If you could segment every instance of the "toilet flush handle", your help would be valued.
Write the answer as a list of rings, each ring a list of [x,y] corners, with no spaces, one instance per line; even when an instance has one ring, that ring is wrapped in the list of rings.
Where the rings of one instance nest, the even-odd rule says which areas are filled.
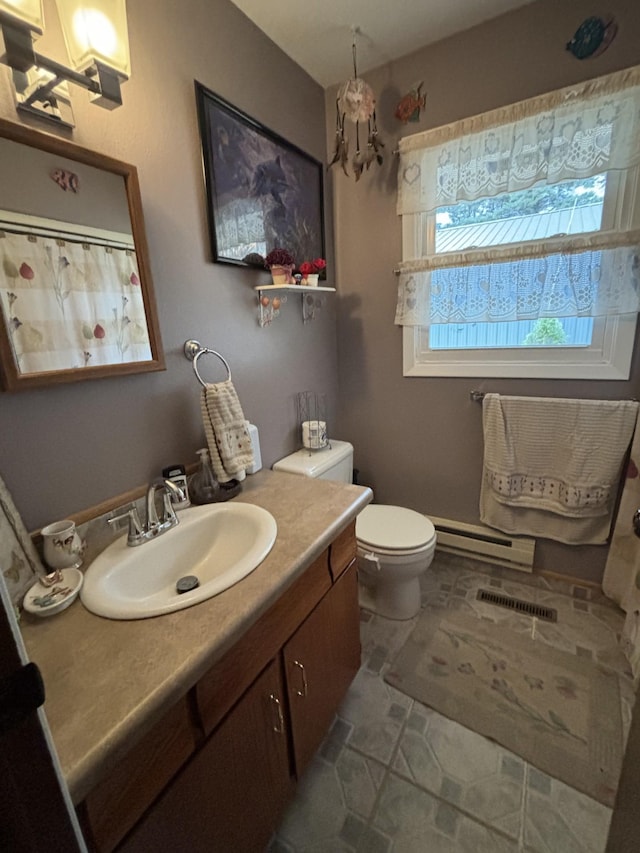
[[[363,554],[363,558],[370,563],[374,563],[377,570],[380,571],[380,561],[378,555],[373,553],[369,552]]]

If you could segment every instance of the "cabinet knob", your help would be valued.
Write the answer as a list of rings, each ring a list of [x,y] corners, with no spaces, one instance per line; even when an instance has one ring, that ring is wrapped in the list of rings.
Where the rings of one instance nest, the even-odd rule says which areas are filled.
[[[284,734],[284,721],[281,703],[277,696],[272,692],[269,697],[272,704],[275,708],[277,716],[277,723],[273,725],[273,731],[279,734]]]
[[[308,687],[305,669],[303,664],[297,660],[293,660],[293,665],[299,668],[302,678],[302,690],[298,689],[295,691],[297,695],[303,698],[307,696]]]

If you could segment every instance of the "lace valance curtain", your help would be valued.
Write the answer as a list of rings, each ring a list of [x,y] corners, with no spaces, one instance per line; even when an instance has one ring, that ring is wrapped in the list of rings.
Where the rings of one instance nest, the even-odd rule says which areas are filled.
[[[399,141],[398,211],[400,215],[431,211],[440,206],[526,189],[543,180],[549,183],[592,176],[606,171],[624,169],[640,164],[640,66],[578,86],[562,90],[429,131],[403,138]]]
[[[640,165],[640,66],[589,82],[403,139],[399,143],[398,213],[404,216],[434,212],[439,207],[526,189],[538,184],[588,178],[610,171],[625,171]],[[595,316],[639,311],[640,232],[618,230],[457,252],[434,254],[401,263],[396,323],[403,325],[427,325],[431,323],[504,321],[551,316]]]

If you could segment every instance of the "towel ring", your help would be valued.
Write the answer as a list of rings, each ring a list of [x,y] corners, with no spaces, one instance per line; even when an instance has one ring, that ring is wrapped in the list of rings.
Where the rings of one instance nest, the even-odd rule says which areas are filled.
[[[227,371],[227,379],[231,380],[231,372],[229,364],[221,354],[214,350],[202,346],[197,340],[187,340],[184,345],[184,352],[186,357],[192,361],[192,365],[196,376],[199,382],[203,387],[207,387],[207,383],[202,378],[198,370],[197,362],[200,357],[205,354],[210,354],[216,356],[224,365]]]

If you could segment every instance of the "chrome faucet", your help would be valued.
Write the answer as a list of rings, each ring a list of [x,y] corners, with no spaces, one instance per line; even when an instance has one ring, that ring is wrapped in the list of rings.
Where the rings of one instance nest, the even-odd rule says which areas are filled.
[[[127,540],[127,546],[137,546],[157,537],[178,524],[179,520],[173,508],[171,497],[173,494],[179,501],[185,498],[183,491],[170,480],[166,479],[160,479],[151,483],[148,489],[146,499],[146,523],[142,525],[137,508],[133,506],[123,513],[108,519],[108,524],[113,524],[125,518],[129,520],[129,528]],[[158,516],[156,505],[156,490],[163,490],[163,509],[162,520]]]

